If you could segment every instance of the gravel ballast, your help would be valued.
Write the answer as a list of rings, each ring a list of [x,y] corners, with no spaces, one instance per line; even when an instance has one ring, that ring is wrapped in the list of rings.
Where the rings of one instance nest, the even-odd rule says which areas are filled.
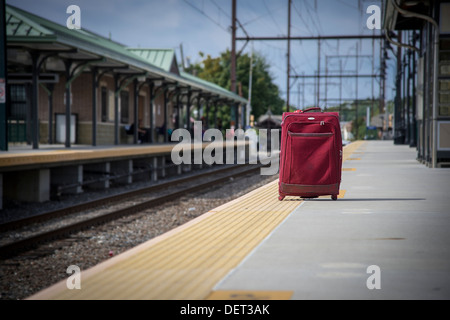
[[[278,175],[270,176],[263,176],[258,173],[253,175],[230,180],[230,182],[203,192],[187,195],[177,201],[156,207],[137,214],[119,219],[109,223],[74,234],[70,238],[44,244],[37,249],[10,259],[0,260],[0,300],[6,300],[24,299],[37,292],[49,286],[70,276],[66,271],[69,266],[75,265],[84,270],[166,232],[196,217],[268,183],[278,178]]]

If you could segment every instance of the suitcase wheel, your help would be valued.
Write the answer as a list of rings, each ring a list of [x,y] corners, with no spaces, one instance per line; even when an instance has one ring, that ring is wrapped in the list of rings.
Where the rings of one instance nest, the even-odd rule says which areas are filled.
[[[331,199],[332,197],[332,200],[337,200],[337,195],[332,195]]]
[[[286,196],[281,196],[281,194],[278,198],[279,201],[282,201],[285,197]]]

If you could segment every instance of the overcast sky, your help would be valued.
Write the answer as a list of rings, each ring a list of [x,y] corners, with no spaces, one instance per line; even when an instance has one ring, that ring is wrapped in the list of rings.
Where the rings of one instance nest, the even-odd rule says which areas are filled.
[[[66,26],[68,15],[66,11],[68,6],[74,4],[81,8],[81,28],[89,30],[106,37],[111,35],[112,39],[130,47],[165,48],[176,49],[177,59],[181,62],[180,46],[183,47],[184,57],[192,62],[200,62],[199,51],[217,58],[221,52],[231,48],[231,0],[56,0],[6,0],[7,3]],[[372,34],[365,24],[370,15],[366,13],[367,7],[372,4],[381,5],[380,1],[352,0],[292,0],[291,15],[291,36],[310,36]],[[287,36],[288,0],[237,0],[237,18],[249,36]],[[372,40],[366,40],[329,40],[321,42],[321,72],[338,73],[341,64],[344,72],[351,73],[356,70],[356,60],[352,57],[358,48],[361,55],[358,68],[359,73],[371,73],[372,57]],[[264,57],[271,67],[271,73],[282,92],[282,96],[286,100],[287,41],[255,41],[247,44],[243,52],[249,53],[252,49]],[[318,41],[291,41],[291,74],[313,74],[317,69]],[[314,79],[305,79],[305,98],[297,92],[302,89],[302,80],[291,79],[291,104],[310,104],[314,102]],[[343,81],[342,98],[354,98],[356,93],[356,82],[353,78]],[[358,83],[358,98],[367,98],[371,96],[371,80],[361,79]],[[339,98],[339,79],[329,79],[327,87],[327,98]],[[379,63],[379,45],[377,40],[375,44],[375,73]],[[393,84],[388,81],[387,98],[391,97]],[[325,99],[325,80],[322,80],[321,99]],[[246,42],[238,41],[236,46],[239,51]],[[240,27],[237,32],[237,36],[244,36],[244,31]],[[378,96],[378,83],[374,82],[376,96]],[[346,56],[338,59],[337,55]]]

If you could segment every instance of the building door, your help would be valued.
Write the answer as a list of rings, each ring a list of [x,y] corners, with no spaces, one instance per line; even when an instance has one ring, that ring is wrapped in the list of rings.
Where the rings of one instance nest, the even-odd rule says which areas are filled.
[[[9,88],[9,99],[7,120],[8,130],[8,142],[17,143],[24,143],[28,142],[27,136],[29,121],[27,121],[28,117],[29,109],[29,100],[28,98],[29,86],[22,84],[12,84],[8,86]]]

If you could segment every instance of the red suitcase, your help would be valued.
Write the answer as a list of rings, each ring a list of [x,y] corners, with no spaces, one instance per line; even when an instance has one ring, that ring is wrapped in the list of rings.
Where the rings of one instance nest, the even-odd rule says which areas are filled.
[[[299,196],[303,198],[313,198],[324,195],[331,195],[333,200],[337,200],[341,180],[342,162],[342,141],[338,112],[324,112],[319,108],[310,108],[303,111],[289,112],[283,113],[282,122],[279,181],[279,201],[283,200],[285,196]],[[318,110],[321,112],[308,112]]]

